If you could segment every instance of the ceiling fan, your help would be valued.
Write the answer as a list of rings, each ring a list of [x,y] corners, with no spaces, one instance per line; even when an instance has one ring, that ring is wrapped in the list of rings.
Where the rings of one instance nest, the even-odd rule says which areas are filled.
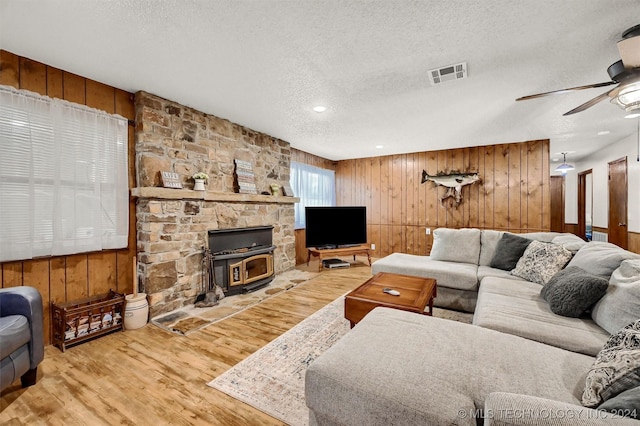
[[[562,115],[571,115],[585,110],[607,98],[611,98],[611,102],[619,106],[629,113],[628,118],[640,116],[640,24],[628,29],[622,33],[622,40],[617,43],[621,59],[608,67],[607,71],[612,81],[563,89],[521,97],[515,100],[518,101],[532,99],[550,95],[560,94],[574,91],[602,87],[617,84],[615,88],[607,91]]]

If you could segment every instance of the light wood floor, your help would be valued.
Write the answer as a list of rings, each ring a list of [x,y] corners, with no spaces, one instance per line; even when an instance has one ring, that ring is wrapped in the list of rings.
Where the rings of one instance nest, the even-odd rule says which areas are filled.
[[[273,297],[229,319],[224,320],[184,337],[168,332],[149,324],[137,330],[114,333],[68,349],[63,353],[56,347],[46,346],[44,360],[39,367],[37,384],[22,390],[17,381],[0,396],[0,425],[113,425],[181,425],[200,424],[223,425],[281,425],[279,421],[205,384],[336,298],[359,285],[371,275],[370,267],[360,262],[350,268],[325,270],[317,277]],[[299,269],[317,271],[317,262]]]

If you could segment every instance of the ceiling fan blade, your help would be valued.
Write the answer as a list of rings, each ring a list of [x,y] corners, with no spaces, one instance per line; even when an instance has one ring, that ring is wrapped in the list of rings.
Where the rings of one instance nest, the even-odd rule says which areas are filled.
[[[636,36],[634,37],[627,38],[618,42],[617,45],[621,58],[625,68],[636,68],[640,67],[640,36]]]
[[[569,111],[563,114],[563,116],[566,116],[574,114],[585,110],[605,99],[609,97],[609,93],[616,89],[613,89],[613,90],[603,93],[596,97]]]
[[[550,95],[553,95],[567,93],[572,91],[588,89],[602,87],[610,85],[617,84],[617,83],[613,81],[608,81],[610,82],[606,82],[588,85],[580,86],[564,89],[531,95],[526,96],[515,99],[518,101],[533,99]]]

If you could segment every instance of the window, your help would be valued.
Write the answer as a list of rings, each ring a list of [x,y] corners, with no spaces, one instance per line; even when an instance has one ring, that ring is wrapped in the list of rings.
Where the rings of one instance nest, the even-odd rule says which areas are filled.
[[[291,162],[291,173],[290,184],[295,195],[300,198],[300,202],[295,204],[295,229],[305,228],[305,219],[304,215],[306,206],[336,206],[335,171],[320,168],[296,162]]]
[[[127,119],[86,107],[5,86],[0,86],[0,261],[27,259],[40,256],[60,255],[127,247],[129,202],[128,197]]]

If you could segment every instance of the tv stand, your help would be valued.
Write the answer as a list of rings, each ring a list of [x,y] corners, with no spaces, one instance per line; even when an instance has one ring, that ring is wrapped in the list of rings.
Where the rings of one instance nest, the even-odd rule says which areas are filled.
[[[356,255],[366,255],[368,260],[369,266],[371,266],[371,262],[370,245],[365,244],[349,247],[341,247],[330,249],[328,248],[322,249],[315,247],[308,248],[307,267],[312,256],[319,257],[319,267],[318,271],[322,271],[323,267],[323,258],[353,255],[354,259]]]

